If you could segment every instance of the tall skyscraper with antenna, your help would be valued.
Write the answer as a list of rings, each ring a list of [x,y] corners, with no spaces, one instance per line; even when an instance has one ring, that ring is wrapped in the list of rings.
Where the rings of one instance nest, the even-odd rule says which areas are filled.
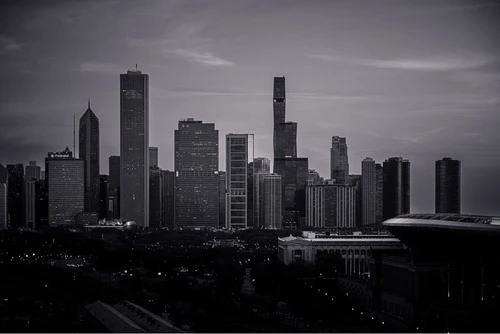
[[[149,76],[137,70],[130,70],[125,74],[120,75],[120,196],[120,215],[126,221],[135,221],[137,225],[145,227],[149,226]]]

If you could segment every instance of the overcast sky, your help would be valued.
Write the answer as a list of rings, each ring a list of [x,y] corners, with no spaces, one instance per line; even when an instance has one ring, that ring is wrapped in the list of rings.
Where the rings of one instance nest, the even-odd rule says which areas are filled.
[[[287,120],[298,122],[298,156],[309,157],[309,166],[329,178],[329,151],[332,135],[347,136],[351,174],[360,172],[361,160],[368,156],[380,162],[393,155],[410,159],[412,171],[411,212],[434,212],[434,160],[449,156],[462,161],[462,212],[500,215],[500,1],[410,1],[399,0],[331,1],[274,0],[250,1],[231,0],[223,1],[3,1],[0,7],[0,162],[4,164],[36,160],[42,165],[47,152],[72,147],[73,113],[79,118],[86,110],[87,98],[91,98],[92,108],[100,120],[101,152],[101,173],[108,173],[108,156],[119,154],[119,74],[137,66],[150,76],[150,145],[159,147],[160,168],[173,168],[173,136],[178,120],[190,117],[217,124],[220,143],[220,169],[224,170],[224,135],[231,132],[255,133],[255,155],[272,158],[272,88],[274,76],[287,76]]]

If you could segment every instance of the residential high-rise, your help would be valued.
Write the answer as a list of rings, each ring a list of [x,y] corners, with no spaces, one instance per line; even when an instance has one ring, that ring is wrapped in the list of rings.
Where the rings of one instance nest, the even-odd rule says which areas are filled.
[[[39,224],[39,215],[40,205],[39,201],[40,191],[40,182],[34,178],[30,179],[25,181],[25,192],[24,190],[25,197],[24,201],[25,205],[25,212],[26,228],[33,229],[37,228]]]
[[[149,167],[158,167],[158,147],[149,147]]]
[[[99,189],[100,179],[99,158],[100,160],[99,149],[99,120],[90,107],[90,100],[89,100],[87,109],[80,119],[79,128],[79,158],[85,162],[85,212],[94,213],[99,213],[100,207]]]
[[[135,221],[138,226],[149,227],[149,103],[149,76],[137,70],[133,71],[128,70],[126,74],[120,74],[120,160],[120,216],[126,221]]]
[[[8,173],[7,169],[0,163],[0,229],[8,227]]]
[[[84,160],[73,158],[73,153],[67,148],[61,152],[49,152],[45,161],[46,169],[48,196],[48,221],[49,225],[70,225],[75,223],[76,219],[76,215],[84,212],[84,177],[85,173]]]
[[[116,219],[120,218],[120,156],[109,156],[109,172],[108,185],[110,200],[111,203],[109,208],[112,213],[112,218]]]
[[[284,153],[284,149],[279,145],[282,145],[281,136],[281,130],[280,125],[285,122],[285,109],[286,105],[285,92],[285,76],[281,77],[274,77],[273,100],[273,115],[274,121],[273,142],[273,146],[274,158],[281,158],[285,157]]]
[[[253,160],[254,166],[254,173],[270,173],[270,161],[268,158],[262,157],[261,157],[254,158],[254,162]]]
[[[8,178],[8,212],[10,227],[24,227],[25,225],[24,195],[24,169],[23,164],[7,164]]]
[[[264,217],[263,224],[264,228],[278,229],[282,229],[282,193],[281,176],[276,174],[266,174],[263,178],[263,204]]]
[[[450,158],[444,158],[435,162],[435,213],[454,213],[459,214],[461,211],[461,162]]]
[[[213,123],[205,123],[189,118],[187,120],[179,121],[178,128],[175,132],[175,159],[176,183],[176,226],[207,227],[218,227],[219,217],[218,185],[219,181],[218,170],[218,131]]]
[[[361,194],[362,180],[362,176],[358,174],[353,174],[349,175],[349,186],[353,188],[354,188],[355,194],[355,226],[358,227],[362,227],[362,219]]]
[[[226,172],[224,171],[220,171],[218,172],[219,178],[219,228],[224,228],[225,226],[226,212]]]
[[[249,134],[228,134],[226,137],[226,225],[225,227],[229,229],[240,228],[244,228],[248,227],[248,163],[250,153],[249,150]]]
[[[383,221],[383,183],[384,185],[383,179],[384,181],[383,174],[383,169],[382,164],[377,163],[375,164],[376,182],[376,195],[375,220],[376,224],[381,224]]]
[[[334,203],[334,226],[338,228],[352,228],[356,227],[356,190],[354,187],[348,186],[335,185],[335,186],[329,188],[333,191],[333,199],[331,203]]]
[[[370,225],[374,225],[376,221],[376,166],[375,162],[372,158],[368,157],[362,161],[362,185],[361,190],[362,194],[361,198],[362,208],[362,226]]]
[[[164,201],[163,192],[163,179],[162,181],[163,174],[161,169],[157,167],[150,167],[150,185],[149,189],[150,193],[149,197],[150,208],[149,206],[150,218],[150,226],[155,228],[159,228],[163,227],[163,199]]]
[[[304,225],[305,221],[305,194],[306,182],[308,178],[308,158],[276,158],[274,168],[275,173],[281,176],[282,188],[283,186],[282,193],[283,227],[288,228],[296,228]]]
[[[410,213],[410,162],[400,157],[393,157],[386,160],[383,165],[383,216],[384,220],[390,219],[399,215]]]
[[[310,179],[307,181],[306,192],[306,226],[310,227],[321,228],[325,228],[325,211],[326,207],[325,202],[325,185],[314,181]],[[333,205],[333,203],[329,203],[329,205]]]
[[[99,198],[99,219],[109,219],[111,218],[109,204],[109,176],[107,175],[100,175]]]
[[[344,185],[348,184],[349,180],[349,171],[348,156],[347,149],[346,138],[342,137],[334,136],[332,138],[332,145],[330,154],[331,160],[331,179],[334,180],[335,184]]]
[[[176,179],[175,172],[167,170],[162,170],[162,179],[163,185],[162,189],[163,193],[162,225],[162,227],[167,227],[171,229],[175,227],[175,190],[176,188],[175,183]]]
[[[41,167],[36,165],[36,161],[30,161],[28,166],[25,167],[25,178],[26,180],[30,180],[34,179],[36,180],[40,180],[41,174]]]
[[[262,172],[258,172],[253,174],[253,218],[254,216],[253,226],[256,228],[265,228],[265,212],[264,205],[265,207],[264,192],[264,177],[271,173],[264,171]],[[281,195],[281,189],[280,192]]]

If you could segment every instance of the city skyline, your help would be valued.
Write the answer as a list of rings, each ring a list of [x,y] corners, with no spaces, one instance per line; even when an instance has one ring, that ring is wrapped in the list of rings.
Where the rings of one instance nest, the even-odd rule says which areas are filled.
[[[12,83],[0,94],[1,116],[0,154],[3,165],[43,160],[46,153],[72,144],[72,118],[74,112],[80,113],[89,95],[104,130],[101,134],[101,174],[107,173],[108,157],[119,153],[119,127],[118,76],[136,63],[151,76],[150,144],[159,147],[160,168],[173,169],[173,132],[179,119],[191,117],[214,123],[219,131],[219,166],[225,166],[224,137],[227,133],[255,133],[255,155],[272,159],[272,77],[284,75],[287,79],[287,118],[297,122],[297,156],[309,157],[309,167],[318,170],[323,177],[329,177],[328,153],[331,135],[347,137],[351,173],[360,173],[362,160],[369,156],[379,163],[392,156],[403,156],[412,162],[412,212],[434,212],[434,161],[449,156],[462,162],[462,209],[463,213],[500,214],[496,199],[500,192],[499,136],[495,129],[500,77],[494,39],[496,24],[491,18],[500,9],[491,2],[444,1],[431,5],[406,2],[382,1],[374,7],[368,2],[313,3],[306,8],[303,22],[318,21],[317,27],[299,30],[291,24],[304,7],[299,3],[292,2],[284,8],[277,2],[265,5],[256,3],[201,2],[199,6],[175,2],[155,3],[139,12],[150,20],[147,25],[134,4],[116,14],[133,19],[134,24],[144,24],[145,28],[129,35],[117,29],[105,34],[96,42],[92,36],[103,29],[103,19],[117,9],[116,2],[109,1],[80,6],[52,2],[42,7],[29,3],[22,5],[2,5],[5,28],[0,40],[0,55],[3,77]],[[74,57],[69,50],[58,57],[49,51],[52,42],[39,36],[62,27],[81,34],[77,49],[98,51]],[[263,51],[273,39],[262,38],[263,31],[245,32],[235,28],[236,18],[246,27],[275,27],[277,31],[264,31],[284,38],[275,46]],[[246,49],[227,46],[242,34],[258,43],[255,57],[242,56]],[[30,23],[24,11],[20,18],[21,28],[12,29],[8,17],[28,7],[40,15]],[[328,9],[335,18],[341,14],[349,18],[364,18],[377,13],[364,24],[321,16]],[[298,32],[301,39],[313,36],[318,28],[320,33],[317,38],[292,48],[292,35]],[[371,44],[363,34],[385,19],[387,23],[368,33],[368,37],[386,36],[385,42],[376,37]],[[99,51],[99,44],[114,40],[117,51]],[[51,84],[40,87],[37,81],[26,84],[35,75],[42,75]],[[364,48],[356,43],[373,46],[373,51],[363,56]],[[221,19],[219,11],[223,8],[233,18]],[[51,78],[44,74],[57,68],[60,73]],[[348,34],[342,28],[350,25],[358,28]],[[402,38],[389,30],[400,27]],[[96,27],[90,27],[85,19],[91,17]],[[131,51],[126,57],[114,53],[118,51]],[[172,16],[164,23],[163,18],[170,9]],[[28,95],[19,94],[19,89],[24,85]],[[63,42],[67,43],[65,33],[58,29]],[[161,77],[180,77],[179,82]],[[421,42],[412,49],[414,37]],[[207,84],[207,78],[215,82],[210,88]],[[28,53],[38,54],[35,62]],[[244,19],[250,13],[255,21]],[[422,19],[426,20],[426,27],[419,25]],[[63,82],[67,88],[58,92]],[[397,85],[389,83],[397,77]]]

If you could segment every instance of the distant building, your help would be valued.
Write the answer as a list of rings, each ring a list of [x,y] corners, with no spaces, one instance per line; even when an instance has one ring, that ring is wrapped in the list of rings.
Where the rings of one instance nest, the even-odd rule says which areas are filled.
[[[283,137],[281,124],[285,122],[285,110],[286,106],[285,89],[285,76],[281,77],[274,77],[273,100],[273,117],[274,121],[273,142],[273,148],[274,158],[283,158],[285,157],[283,145],[283,141],[280,139]]]
[[[346,138],[342,137],[334,136],[332,138],[332,146],[330,151],[331,163],[331,179],[337,184],[344,185],[348,184],[349,180],[349,173],[348,154],[347,149]]]
[[[312,181],[315,184],[320,184],[324,183],[324,181],[323,177],[320,176],[319,172],[313,169],[309,169],[308,180],[308,181]]]
[[[393,157],[386,160],[383,165],[383,215],[385,220],[404,214],[410,213],[410,162],[400,157]]]
[[[149,147],[149,167],[158,167],[158,147]]]
[[[372,158],[368,157],[362,161],[362,185],[361,189],[362,194],[361,198],[362,208],[362,226],[370,225],[374,225],[376,221],[376,166],[375,162]]]
[[[112,206],[111,203],[109,208],[112,213],[112,218],[116,219],[120,218],[120,156],[109,156],[109,171],[108,186],[109,190],[110,202],[112,201]]]
[[[248,175],[248,171],[249,149],[249,134],[227,134],[226,139],[226,223],[225,227],[229,229],[240,228],[244,228],[248,227]]]
[[[99,198],[99,219],[106,219],[108,220],[112,218],[110,213],[109,206],[109,176],[107,175],[100,175]]]
[[[349,175],[349,186],[355,189],[355,208],[356,212],[355,217],[355,226],[357,227],[361,227],[362,225],[362,212],[361,199],[362,175],[353,174]]]
[[[76,223],[76,215],[84,211],[84,160],[73,158],[73,153],[67,148],[61,152],[49,152],[46,161],[47,184],[48,194],[48,221],[49,225],[68,225]]]
[[[8,212],[10,227],[25,227],[24,195],[24,169],[23,164],[7,164],[8,178]]]
[[[283,199],[282,203],[283,213],[283,228],[297,228],[305,224],[305,216],[306,212],[305,207],[305,190],[308,177],[308,158],[275,158],[274,169],[275,173],[281,176],[282,188],[282,195]]]
[[[254,215],[253,208],[254,204],[253,181],[254,168],[253,157],[253,153],[250,149],[249,152],[252,156],[248,158],[250,162],[248,163],[247,168],[247,227],[254,227],[255,222],[254,221]],[[253,133],[252,136],[252,142],[253,140]]]
[[[8,173],[7,169],[0,163],[0,228],[8,228]]]
[[[137,70],[133,71],[128,70],[126,74],[120,74],[120,169],[120,217],[126,221],[135,221],[137,225],[145,227],[149,226],[149,103],[149,76]]]
[[[99,213],[100,207],[100,194],[99,190],[100,180],[100,174],[99,163],[100,159],[99,150],[99,121],[97,117],[90,108],[90,101],[89,99],[88,107],[84,114],[81,116],[79,126],[79,158],[84,161],[85,165],[85,211],[90,212]]]
[[[297,147],[296,143],[297,133],[297,123],[288,121],[289,122],[283,122],[278,124],[277,141],[277,146],[279,155],[283,157],[293,158],[297,157]]]
[[[25,167],[25,179],[28,180],[34,179],[36,180],[40,180],[41,176],[41,167],[36,165],[36,161],[30,161],[28,166]]]
[[[381,164],[377,163],[375,164],[376,182],[376,201],[375,216],[375,220],[376,224],[381,224],[383,221],[383,183],[384,185],[383,178],[383,168]]]
[[[220,171],[218,172],[219,180],[219,228],[224,228],[225,226],[226,214],[226,172],[224,171]]]
[[[213,123],[205,123],[189,118],[187,120],[179,121],[178,128],[175,132],[175,160],[176,182],[176,225],[180,227],[217,227],[219,223],[219,208],[218,193],[219,189],[218,164],[218,131]]]
[[[262,157],[257,157],[256,159],[255,157],[253,161],[254,165],[254,173],[270,173],[270,161],[268,158]]]
[[[435,213],[454,213],[459,214],[461,211],[461,162],[450,158],[444,158],[435,162]]]
[[[276,174],[265,174],[263,178],[263,209],[264,213],[263,226],[265,228],[278,229],[282,229],[282,191],[281,176]]]
[[[306,194],[306,226],[310,227],[321,228],[325,227],[326,220],[325,213],[326,209],[325,200],[325,185],[311,179],[307,181]],[[328,203],[328,205],[333,205],[333,203]]]
[[[175,172],[167,170],[162,170],[162,179],[163,185],[162,189],[163,201],[163,207],[162,212],[163,216],[162,221],[162,227],[167,227],[171,229],[175,227],[175,193],[176,185],[175,183],[176,179]]]
[[[150,223],[150,227],[159,228],[163,227],[163,199],[164,201],[163,192],[163,179],[162,181],[163,174],[161,169],[157,167],[150,167],[150,173],[149,180],[150,184],[149,189],[149,200],[150,208],[149,206],[150,217],[149,219]]]
[[[264,207],[265,203],[264,196],[264,176],[271,174],[268,172],[258,172],[253,174],[253,206],[254,228],[265,228],[265,212]]]
[[[39,225],[40,205],[39,201],[40,191],[40,181],[39,181],[34,178],[25,181],[25,210],[26,228],[32,229],[36,229]]]

